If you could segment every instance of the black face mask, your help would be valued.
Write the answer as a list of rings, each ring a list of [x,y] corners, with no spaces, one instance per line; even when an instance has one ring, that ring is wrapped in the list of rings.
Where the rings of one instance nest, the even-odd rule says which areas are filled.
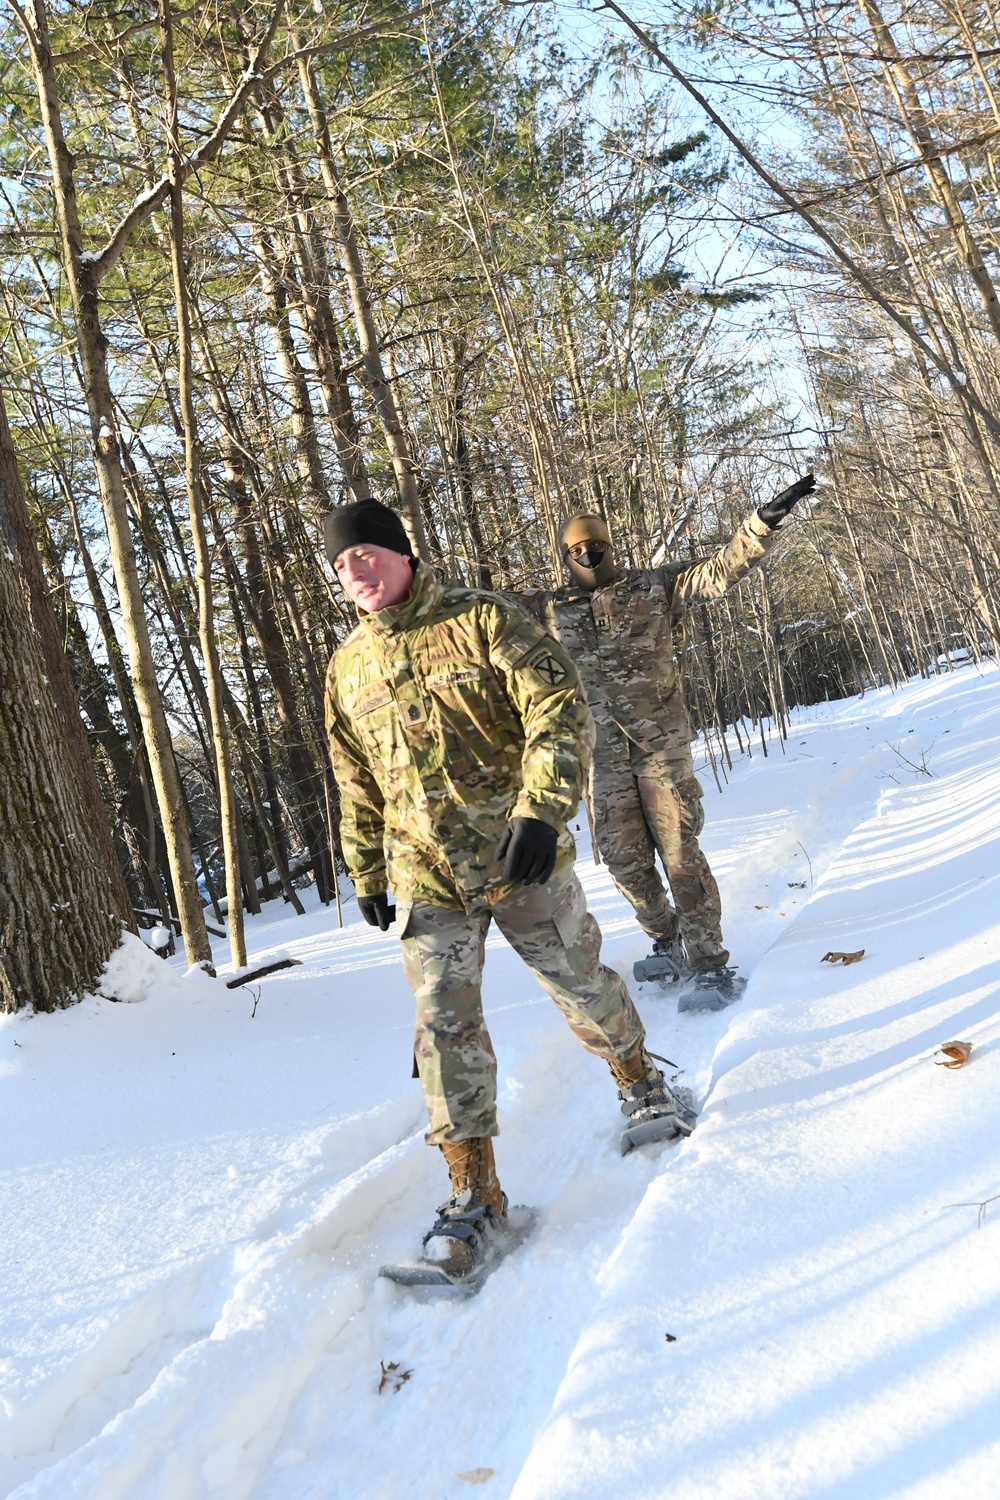
[[[575,579],[590,591],[602,587],[611,581],[614,575],[614,565],[611,545],[606,543],[601,551],[589,549],[578,558],[566,553],[566,562]]]

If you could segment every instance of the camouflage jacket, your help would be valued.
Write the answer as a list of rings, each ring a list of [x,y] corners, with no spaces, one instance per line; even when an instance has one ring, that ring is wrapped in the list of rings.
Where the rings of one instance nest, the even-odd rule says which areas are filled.
[[[341,840],[347,868],[361,897],[391,888],[404,910],[416,899],[454,908],[498,898],[508,891],[493,853],[511,816],[542,819],[560,831],[556,869],[573,862],[574,844],[566,825],[577,807],[593,742],[593,725],[574,665],[564,650],[519,608],[493,594],[441,583],[424,563],[419,564],[410,596],[402,604],[365,616],[332,658],[326,681],[326,718],[331,758],[341,797]]]
[[[704,561],[625,571],[604,587],[591,592],[574,583],[549,592],[526,597],[526,604],[551,634],[563,644],[577,665],[597,727],[595,767],[599,772],[602,752],[621,747],[623,735],[643,749],[683,750],[694,737],[680,686],[673,641],[673,628],[688,608],[718,599],[765,557],[775,533],[754,512],[743,522],[732,539]]]

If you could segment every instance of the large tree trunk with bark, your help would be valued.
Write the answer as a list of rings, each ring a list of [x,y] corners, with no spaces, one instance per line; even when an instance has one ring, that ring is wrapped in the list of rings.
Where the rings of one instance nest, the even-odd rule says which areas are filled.
[[[132,905],[113,846],[107,813],[103,802],[66,653],[61,640],[44,575],[42,561],[32,533],[3,400],[0,393],[0,546],[8,549],[22,583],[28,616],[44,661],[47,681],[63,721],[67,742],[73,747],[71,759],[81,801],[86,809],[91,829],[91,858],[103,861],[113,895],[113,904],[122,923],[135,930]]]
[[[118,880],[108,860],[96,857],[93,813],[81,791],[76,745],[71,746],[62,706],[57,702],[40,641],[32,625],[23,579],[14,554],[0,537],[0,889],[0,1011],[12,1012],[30,1006],[47,1012],[74,1002],[92,986],[121,936],[123,917]]]

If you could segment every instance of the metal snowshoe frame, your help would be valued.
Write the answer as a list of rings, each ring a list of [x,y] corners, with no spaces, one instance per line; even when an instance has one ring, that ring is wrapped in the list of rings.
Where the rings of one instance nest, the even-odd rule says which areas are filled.
[[[674,1089],[662,1076],[659,1084],[644,1080],[625,1089],[619,1088],[622,1112],[630,1118],[620,1138],[620,1151],[623,1156],[641,1145],[684,1138],[691,1134],[697,1121],[693,1091],[683,1087]]]
[[[469,1295],[476,1293],[500,1261],[527,1237],[536,1220],[534,1210],[522,1207],[508,1208],[505,1194],[503,1214],[499,1218],[468,1190],[438,1207],[435,1224],[423,1237],[424,1248],[435,1236],[466,1242],[475,1257],[475,1264],[465,1276],[458,1276],[448,1272],[445,1264],[421,1258],[382,1266],[378,1274],[403,1286],[420,1286],[450,1289]]]
[[[726,967],[693,975],[694,984],[678,998],[678,1011],[695,1013],[721,1010],[734,1003],[742,996],[747,984],[747,978],[736,975],[736,967]]]
[[[670,955],[654,953],[633,963],[633,975],[636,981],[641,983],[655,982],[678,983],[685,975],[685,971]]]

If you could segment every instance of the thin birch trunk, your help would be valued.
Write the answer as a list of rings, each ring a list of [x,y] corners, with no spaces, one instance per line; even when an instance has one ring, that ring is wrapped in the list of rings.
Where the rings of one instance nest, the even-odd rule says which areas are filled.
[[[178,336],[178,397],[184,437],[186,491],[196,564],[201,652],[205,669],[226,875],[227,915],[232,961],[237,968],[246,967],[246,955],[237,809],[233,780],[230,735],[223,703],[221,667],[215,631],[210,552],[206,527],[200,446],[196,426],[192,388],[191,330],[184,258],[184,212],[171,13],[169,0],[158,0],[164,73],[171,213],[171,263]]]
[[[402,506],[405,526],[418,556],[429,562],[428,546],[420,503],[419,489],[408,436],[401,421],[393,392],[384,370],[379,339],[375,326],[370,293],[358,243],[355,223],[336,165],[325,111],[314,72],[307,59],[301,57],[298,64],[300,81],[311,119],[321,173],[332,207],[335,233],[347,282],[366,379],[386,440]]]
[[[63,266],[72,300],[97,473],[108,532],[109,548],[117,585],[137,703],[150,762],[172,874],[172,882],[189,963],[212,969],[212,957],[196,880],[181,783],[158,684],[132,539],[129,530],[120,458],[112,422],[114,403],[107,363],[107,341],[100,324],[98,289],[99,276],[96,258],[84,252],[73,171],[73,157],[64,138],[44,0],[31,0],[27,33],[43,119],[63,254]]]

